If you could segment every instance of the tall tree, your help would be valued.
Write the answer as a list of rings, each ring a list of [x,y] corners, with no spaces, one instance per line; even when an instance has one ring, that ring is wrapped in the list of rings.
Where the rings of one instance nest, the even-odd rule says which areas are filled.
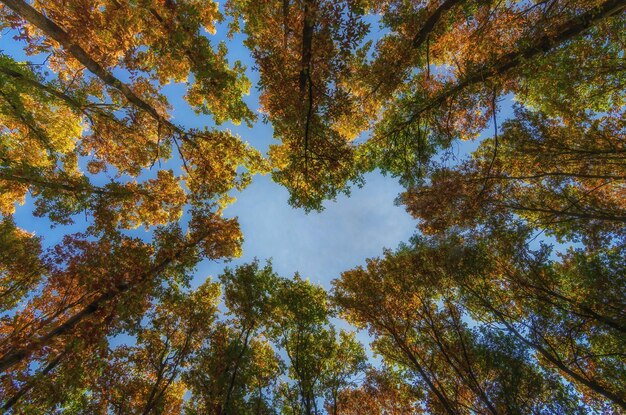
[[[261,103],[263,113],[274,129],[274,136],[282,142],[271,147],[270,156],[277,170],[273,174],[274,180],[288,187],[291,192],[291,201],[294,205],[318,209],[325,198],[334,197],[344,188],[347,181],[355,179],[353,147],[348,143],[355,139],[361,130],[362,117],[356,109],[350,96],[350,62],[354,57],[369,27],[361,17],[367,6],[365,1],[278,0],[259,3],[235,0],[230,0],[226,6],[235,20],[234,28],[239,30],[239,21],[244,20],[243,30],[247,37],[246,44],[253,54],[261,75]]]
[[[349,321],[369,329],[375,339],[373,347],[390,362],[410,371],[428,392],[426,401],[432,411],[446,413],[484,412],[489,413],[556,413],[576,410],[577,398],[554,374],[558,373],[574,385],[587,401],[601,407],[604,402],[623,407],[620,381],[623,333],[620,329],[622,299],[607,293],[603,302],[607,315],[602,316],[595,301],[586,302],[563,290],[557,280],[551,286],[547,279],[533,274],[570,268],[566,263],[550,263],[543,254],[538,257],[519,254],[524,245],[505,245],[491,239],[434,238],[430,241],[418,240],[415,248],[401,250],[395,254],[388,252],[384,258],[369,261],[367,269],[356,269],[345,273],[335,283],[335,300]],[[601,295],[603,289],[598,281],[585,284],[588,273],[568,273],[564,280]],[[604,262],[609,267],[604,273],[613,284],[620,283],[612,272],[618,265],[607,257],[603,260],[586,258],[597,266]],[[579,261],[584,254],[579,252],[573,256]],[[517,368],[516,377],[511,379],[512,368]],[[473,322],[475,329],[467,327],[467,321]],[[499,331],[503,329],[507,334],[504,338]]]
[[[193,414],[205,412],[219,414],[251,413],[264,414],[269,405],[263,394],[263,389],[269,389],[280,373],[280,361],[275,355],[268,341],[263,334],[272,318],[274,308],[273,298],[279,278],[274,272],[269,261],[262,269],[259,265],[259,261],[255,261],[242,265],[233,270],[227,269],[219,278],[224,288],[224,303],[228,310],[229,319],[215,329],[208,338],[186,379],[192,391],[194,399],[186,406],[189,413]]]
[[[270,335],[275,344],[286,353],[288,360],[287,373],[292,382],[282,382],[277,393],[278,405],[284,413],[295,415],[317,415],[321,409],[317,401],[324,397],[330,402],[331,408],[336,408],[337,395],[345,388],[351,385],[352,378],[364,369],[365,354],[362,345],[350,334],[340,331],[338,340],[336,330],[328,321],[330,313],[326,292],[322,288],[304,280],[297,273],[292,280],[283,279],[276,294],[276,307],[270,331]]]

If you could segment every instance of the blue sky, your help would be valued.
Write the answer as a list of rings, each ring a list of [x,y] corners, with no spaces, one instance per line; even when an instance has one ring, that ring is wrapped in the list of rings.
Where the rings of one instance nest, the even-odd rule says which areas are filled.
[[[245,239],[243,258],[233,261],[233,265],[256,257],[263,259],[272,257],[275,270],[281,275],[286,276],[298,271],[303,276],[328,288],[330,280],[339,276],[340,272],[363,263],[366,258],[379,255],[384,247],[394,248],[402,241],[406,241],[415,231],[415,222],[402,207],[395,206],[393,200],[402,189],[393,179],[374,173],[367,176],[367,184],[362,188],[353,190],[351,197],[342,196],[335,202],[327,202],[323,212],[306,214],[301,210],[292,208],[287,204],[288,194],[284,188],[272,182],[270,177],[257,176],[251,186],[240,194],[236,203],[227,209],[226,215],[238,216]],[[199,273],[214,273],[221,269],[221,264],[210,263],[199,268]]]

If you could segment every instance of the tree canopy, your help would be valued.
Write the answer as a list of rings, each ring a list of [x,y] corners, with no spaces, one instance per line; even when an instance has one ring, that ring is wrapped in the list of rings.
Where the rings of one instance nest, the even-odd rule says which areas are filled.
[[[209,0],[0,0],[0,409],[9,414],[263,415],[548,414],[626,414],[626,0],[228,0],[223,4]],[[289,204],[312,215],[375,171],[397,178],[405,190],[396,199],[417,220],[414,238],[337,276],[328,288],[310,281],[317,276],[278,275],[269,259],[227,268],[216,278],[194,279],[198,264],[207,260],[228,260],[241,256],[243,236],[238,220],[224,215],[236,191],[246,188],[257,174],[268,174],[289,192]],[[271,125],[275,142],[265,155],[226,127],[231,124],[253,129],[258,120]],[[20,213],[43,219],[63,236],[51,242],[43,229],[31,230],[15,217]],[[229,47],[246,49],[249,62],[228,59]],[[253,87],[259,89],[259,108],[252,108],[245,97]],[[192,124],[173,116],[181,106],[196,118]],[[259,74],[253,86],[246,63]]]

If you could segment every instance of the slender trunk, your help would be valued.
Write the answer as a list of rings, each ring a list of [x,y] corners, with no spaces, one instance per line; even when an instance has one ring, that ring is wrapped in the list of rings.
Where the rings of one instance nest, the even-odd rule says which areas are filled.
[[[229,413],[231,396],[234,389],[236,379],[241,361],[242,358],[248,347],[249,338],[252,328],[248,328],[250,329],[245,330],[245,335],[242,349],[238,355],[236,360],[234,369],[230,379],[226,397],[224,405],[224,410],[226,415]]]
[[[178,357],[176,363],[172,369],[168,379],[167,378],[163,386],[156,394],[152,395],[151,399],[146,406],[143,412],[143,415],[147,415],[153,410],[155,406],[160,400],[164,394],[178,375],[181,364],[185,353],[181,352]],[[186,344],[182,350],[186,350],[188,343],[189,339],[188,337]]]
[[[589,318],[610,328],[626,334],[626,327],[609,317],[598,313],[589,307],[575,300],[548,288],[537,285],[528,280],[523,277],[516,277],[512,271],[507,270],[507,275],[512,282],[524,288],[532,290],[537,292],[537,298],[544,302],[582,317]],[[557,305],[558,300],[568,305]],[[545,297],[550,297],[554,300],[551,300]]]
[[[452,407],[449,400],[439,388],[435,386],[435,385],[415,356],[394,331],[390,330],[386,330],[389,332],[400,349],[410,361],[420,376],[427,385],[428,389],[433,392],[446,411],[450,415],[457,415],[457,412]]]
[[[463,351],[463,356],[468,373],[466,374],[461,366],[455,363],[453,359],[459,362],[458,358],[453,357],[449,354],[442,338],[439,333],[432,315],[426,306],[423,310],[426,315],[432,334],[437,345],[444,358],[457,374],[461,381],[467,385],[470,389],[485,405],[492,415],[498,415],[498,413],[482,388],[479,381],[475,376],[472,369],[472,362],[467,352],[463,339],[463,334],[459,329],[452,310],[448,307],[450,315],[454,322],[454,328],[457,335]],[[469,374],[470,379],[467,378],[467,374]]]
[[[146,400],[146,404],[143,411],[142,410],[142,415],[147,415],[151,410],[155,402],[155,397],[157,394],[158,389],[163,378],[166,366],[166,362],[168,353],[169,337],[163,351],[160,356],[160,360],[158,372],[147,399]]]
[[[299,90],[302,97],[305,93],[305,90],[307,79],[310,75],[312,55],[312,45],[314,29],[314,17],[312,16],[313,12],[312,8],[314,7],[313,0],[305,0],[304,4],[303,19],[302,45],[301,58],[301,69],[299,77]]]
[[[31,380],[21,387],[19,391],[4,403],[1,409],[7,413],[18,401],[22,397],[32,389],[35,385],[35,379],[31,379]],[[38,374],[34,377],[41,377],[45,376],[55,368],[59,364],[66,353],[66,351],[62,351],[57,357],[47,364],[43,370]]]
[[[424,24],[420,29],[418,33],[414,37],[412,43],[412,47],[416,49],[420,47],[428,38],[429,34],[432,32],[436,25],[441,19],[444,13],[449,10],[456,5],[464,2],[466,0],[446,0],[430,15]]]
[[[34,341],[29,347],[25,347],[6,354],[0,360],[0,373],[4,372],[13,366],[19,363],[31,355],[35,350],[39,350],[46,346],[54,339],[65,334],[75,327],[80,322],[86,318],[94,314],[108,301],[116,297],[118,293],[127,290],[122,288],[117,291],[111,291],[101,295],[94,300],[82,310],[71,317],[65,322]]]
[[[605,397],[619,406],[624,410],[626,410],[626,401],[623,396],[608,390],[594,380],[590,380],[578,374],[565,365],[559,358],[555,356],[542,346],[529,340],[520,333],[509,323],[505,321],[501,321],[509,331],[523,343],[537,351],[545,358],[570,377],[575,381],[585,386],[600,395]]]

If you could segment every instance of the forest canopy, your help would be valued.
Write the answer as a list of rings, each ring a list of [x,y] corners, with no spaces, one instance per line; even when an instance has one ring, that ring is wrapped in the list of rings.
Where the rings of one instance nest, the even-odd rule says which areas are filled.
[[[626,0],[227,0],[223,3],[206,0],[0,0],[0,409],[13,414],[269,415],[542,414],[626,414]],[[397,178],[404,189],[397,199],[416,221],[415,237],[343,271],[325,288],[300,275],[279,275],[268,258],[226,268],[217,277],[191,283],[201,261],[239,258],[244,237],[237,219],[225,215],[234,195],[263,173],[288,190],[290,205],[312,215],[355,186],[363,186],[371,171]],[[254,129],[259,121],[271,125],[274,141],[266,155],[231,131],[232,124]],[[28,230],[16,216],[44,219],[62,237],[50,242],[47,229]],[[193,128],[172,115],[183,104],[196,121]],[[229,48],[245,49],[248,62],[229,60]],[[245,98],[253,88],[259,90],[259,108],[253,108]],[[476,149],[457,155],[459,144]],[[175,86],[185,103],[171,96]]]

